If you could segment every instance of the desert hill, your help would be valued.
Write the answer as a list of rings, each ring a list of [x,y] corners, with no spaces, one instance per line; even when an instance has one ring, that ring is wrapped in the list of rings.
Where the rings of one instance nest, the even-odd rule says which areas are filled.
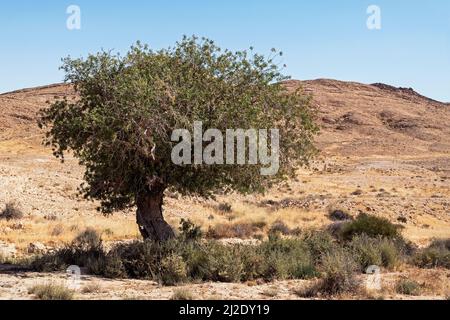
[[[358,83],[323,79],[311,81],[291,81],[287,83],[287,87],[294,88],[300,86],[314,97],[314,103],[318,110],[319,122],[322,129],[322,133],[318,140],[319,145],[324,152],[329,154],[346,156],[355,155],[363,156],[372,155],[417,155],[431,152],[442,153],[450,153],[450,129],[448,125],[450,118],[450,110],[448,105],[428,98],[416,93],[413,89],[397,88],[383,84],[366,85]]]
[[[418,155],[432,152],[446,154],[450,153],[450,111],[449,104],[438,102],[416,93],[413,89],[397,88],[383,84],[368,85],[357,83],[323,79],[308,81],[289,81],[285,84],[290,90],[301,86],[306,93],[313,95],[318,112],[318,120],[322,130],[317,142],[324,154],[345,156],[356,155],[362,156],[373,155]],[[75,96],[72,87],[64,84],[57,84],[47,86],[21,90],[0,95],[0,141],[37,137],[40,133],[35,124],[38,110],[46,106],[46,102],[65,96]]]
[[[190,219],[203,230],[228,243],[243,242],[254,243],[255,239],[264,238],[273,227],[302,232],[322,228],[329,228],[333,222],[329,212],[344,212],[354,217],[363,212],[387,218],[401,227],[404,237],[420,246],[428,245],[432,239],[449,238],[450,231],[450,105],[427,98],[410,89],[398,88],[383,84],[364,84],[321,79],[310,81],[289,81],[284,84],[291,90],[301,87],[307,94],[312,94],[321,131],[316,140],[322,155],[308,168],[299,169],[296,179],[274,187],[264,195],[219,195],[213,200],[184,197],[176,193],[167,192],[164,204],[164,214],[169,223],[176,229],[181,219]],[[46,102],[66,96],[76,98],[71,86],[60,84],[21,90],[0,95],[0,211],[8,203],[12,203],[25,214],[20,221],[0,220],[0,254],[27,256],[37,248],[51,250],[69,243],[86,228],[93,228],[101,235],[105,245],[140,239],[134,210],[119,212],[111,216],[103,216],[96,211],[97,203],[86,201],[77,195],[76,189],[83,181],[83,169],[70,154],[63,165],[53,157],[50,150],[41,146],[42,134],[36,124],[38,110],[46,106]],[[277,288],[277,298],[296,299],[295,288],[306,285],[304,280],[292,280],[257,285],[209,283],[188,286],[201,300],[216,297],[220,299],[266,299],[264,292],[273,292],[272,286]],[[86,283],[98,285],[98,292],[80,293],[82,297],[90,299],[115,299],[140,297],[162,299],[171,297],[173,289],[151,281],[101,279],[90,275]],[[399,278],[408,277],[423,284],[425,298],[448,297],[450,273],[446,270],[422,270],[402,267],[397,272],[383,273],[383,281],[387,281],[388,298],[398,296],[389,292]],[[1,271],[4,266],[0,263],[0,297],[31,298],[27,290],[36,282],[52,282],[65,279],[66,273],[35,273],[17,274]]]

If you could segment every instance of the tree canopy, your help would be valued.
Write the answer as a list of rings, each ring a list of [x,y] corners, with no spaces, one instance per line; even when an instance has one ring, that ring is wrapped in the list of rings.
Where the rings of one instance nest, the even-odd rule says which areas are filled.
[[[78,98],[58,100],[41,112],[39,125],[47,131],[45,143],[52,146],[56,157],[63,159],[66,151],[71,151],[85,169],[85,181],[80,190],[86,198],[100,200],[102,212],[107,213],[133,206],[148,193],[161,193],[168,187],[184,194],[210,195],[217,191],[260,192],[265,190],[270,184],[292,176],[298,167],[308,162],[314,153],[313,139],[317,131],[310,97],[299,90],[290,93],[282,83],[289,78],[282,75],[282,68],[277,62],[281,54],[274,49],[269,57],[253,53],[253,49],[235,52],[221,49],[212,41],[204,38],[185,37],[173,47],[156,51],[138,42],[125,56],[108,52],[101,52],[82,59],[64,58],[62,68],[66,75],[66,81],[74,86]],[[276,175],[264,176],[259,173],[262,164],[226,165],[209,165],[205,164],[175,165],[171,158],[172,151],[177,142],[172,140],[172,132],[177,129],[191,130],[195,121],[202,121],[204,129],[213,128],[224,132],[230,128],[251,129],[280,129],[280,169]]]

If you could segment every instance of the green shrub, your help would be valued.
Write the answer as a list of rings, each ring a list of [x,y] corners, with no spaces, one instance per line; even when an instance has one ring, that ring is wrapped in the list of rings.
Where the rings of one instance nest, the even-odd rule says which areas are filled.
[[[336,242],[333,237],[329,232],[325,231],[313,231],[315,232],[310,232],[305,235],[303,239],[310,251],[313,259],[315,263],[320,263],[321,256],[325,253],[329,253],[331,251],[336,250],[337,246]]]
[[[389,239],[383,239],[378,243],[379,249],[381,254],[382,266],[390,270],[392,270],[399,266],[402,262],[404,253],[403,254],[404,249],[404,245],[402,242],[398,243],[393,241]]]
[[[412,258],[413,264],[422,268],[434,268],[441,267],[445,268],[450,269],[450,240],[449,239],[445,240],[436,240],[428,247],[418,251]]]
[[[187,289],[177,289],[175,290],[174,290],[171,300],[187,301],[191,301],[194,300],[194,297],[192,293]]]
[[[209,242],[195,249],[200,250],[205,253],[202,260],[202,265],[196,266],[201,269],[200,275],[204,280],[224,282],[238,282],[242,280],[244,271],[244,265],[242,259],[242,254],[243,246],[237,245],[228,246],[215,242]]]
[[[400,234],[397,227],[386,219],[378,217],[365,214],[360,214],[355,220],[351,222],[345,223],[341,231],[341,235],[344,240],[351,240],[354,236],[364,234],[370,237],[375,237],[380,236],[390,238],[399,238]]]
[[[404,280],[399,280],[396,285],[396,292],[400,294],[409,295],[415,296],[420,295],[420,291],[421,287],[419,283],[415,282],[417,281],[402,279]]]
[[[11,202],[10,202],[6,204],[4,209],[0,212],[0,219],[7,220],[7,221],[11,220],[15,220],[22,219],[24,215],[22,211],[17,207],[15,203]]]
[[[29,289],[29,294],[33,294],[37,299],[44,300],[72,300],[74,296],[74,292],[65,287],[60,285],[50,284],[46,284],[44,285],[37,285]]]
[[[359,288],[359,284],[355,277],[356,265],[352,258],[351,254],[343,249],[339,249],[326,253],[322,256],[321,266],[323,274],[323,278],[318,282],[316,291],[326,295],[334,295],[349,292],[353,292]]]
[[[450,239],[436,239],[438,240],[434,240],[430,245],[430,247],[436,248],[440,248],[448,250],[450,250]]]
[[[164,285],[175,285],[186,281],[187,277],[186,264],[181,256],[174,254],[164,257],[161,261],[161,267],[159,272],[161,281]]]
[[[179,235],[182,239],[187,240],[197,241],[201,239],[203,235],[203,234],[200,227],[199,226],[195,226],[190,220],[181,219],[179,230],[180,231],[180,235]]]
[[[261,243],[257,249],[263,259],[262,264],[259,268],[259,272],[260,276],[268,280],[279,279],[308,279],[317,276],[317,272],[315,267],[313,258],[307,245],[302,239],[283,239],[276,235],[270,235],[268,241]]]
[[[71,265],[76,265],[89,268],[91,272],[95,269],[100,268],[100,269],[105,266],[98,267],[105,259],[106,254],[103,248],[101,239],[98,233],[92,229],[88,229],[81,233],[73,240],[71,244],[52,253],[37,257],[31,262],[31,266],[34,270],[43,272],[58,271],[64,270]]]
[[[371,265],[381,266],[391,270],[400,264],[402,257],[401,249],[402,243],[395,242],[395,240],[384,238],[371,238],[364,234],[353,237],[351,242],[348,243],[348,247],[354,259],[360,267],[360,271],[364,271]]]
[[[349,248],[355,261],[356,261],[360,268],[360,271],[365,271],[368,267],[373,265],[380,266],[382,265],[382,260],[381,253],[379,249],[378,244],[376,239],[369,238],[366,234],[355,236],[349,244]]]

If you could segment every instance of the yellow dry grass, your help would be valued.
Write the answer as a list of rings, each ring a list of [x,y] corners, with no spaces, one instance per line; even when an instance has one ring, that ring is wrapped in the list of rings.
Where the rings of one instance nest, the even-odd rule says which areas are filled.
[[[129,216],[117,215],[113,217],[106,217],[99,214],[98,216],[78,216],[63,218],[56,218],[56,220],[49,220],[42,217],[27,217],[19,221],[0,221],[0,239],[10,243],[14,243],[19,250],[26,250],[29,244],[38,242],[51,246],[56,246],[71,242],[78,234],[88,228],[92,228],[98,231],[104,241],[115,241],[133,239],[138,239],[139,233],[135,221]],[[20,228],[16,227],[20,224]]]

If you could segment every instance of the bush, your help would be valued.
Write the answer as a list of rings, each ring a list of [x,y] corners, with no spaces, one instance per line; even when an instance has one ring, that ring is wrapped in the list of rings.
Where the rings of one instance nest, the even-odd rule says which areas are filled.
[[[5,207],[2,212],[1,210],[0,217],[0,219],[6,220],[8,221],[13,220],[17,220],[22,219],[24,215],[22,211],[17,207],[15,203],[11,202],[5,205]]]
[[[161,281],[164,285],[168,285],[170,286],[178,284],[184,282],[187,278],[186,264],[181,256],[174,254],[164,257],[161,261],[161,268],[159,272]]]
[[[106,254],[103,248],[101,238],[95,230],[91,229],[88,229],[81,233],[68,245],[63,248],[56,251],[56,252],[37,257],[31,262],[31,266],[34,270],[43,272],[58,271],[64,270],[71,265],[77,265],[81,267],[88,267],[91,272],[97,275],[98,269],[105,267],[103,263],[105,259]]]
[[[364,271],[371,265],[381,266],[393,270],[401,261],[402,252],[401,254],[401,244],[397,244],[394,240],[383,238],[371,238],[364,234],[353,237],[355,238],[347,245],[354,259],[358,264],[360,268],[360,271]]]
[[[382,260],[381,253],[378,246],[377,240],[368,237],[366,234],[355,236],[349,245],[350,252],[351,252],[353,257],[360,268],[360,271],[365,271],[368,267],[373,265],[380,266],[382,265]]]
[[[320,263],[321,257],[323,254],[328,253],[336,249],[337,249],[337,245],[334,239],[330,233],[326,231],[316,231],[307,233],[304,237],[304,241],[308,247],[311,253],[312,258],[314,259],[315,263]]]
[[[323,275],[323,279],[317,284],[316,291],[326,295],[334,295],[349,292],[354,292],[359,286],[359,284],[355,277],[356,265],[349,253],[343,249],[339,249],[323,254],[321,263]]]
[[[244,265],[242,259],[243,255],[242,254],[244,246],[238,245],[227,246],[214,242],[210,242],[198,249],[203,250],[206,254],[203,260],[204,264],[203,266],[198,266],[203,268],[203,280],[225,282],[239,282],[243,279],[244,273]]]
[[[340,221],[351,220],[352,218],[352,216],[343,210],[337,209],[335,210],[330,210],[329,214],[329,218],[334,221]]]
[[[95,229],[91,228],[87,228],[86,230],[82,232],[73,240],[72,245],[76,247],[81,250],[87,250],[101,248],[102,246],[102,242],[101,237],[99,234]]]
[[[188,301],[194,300],[193,294],[188,290],[186,289],[176,289],[173,293],[171,300]]]
[[[269,231],[269,233],[278,233],[284,235],[289,235],[291,232],[290,228],[283,222],[279,220],[275,222],[274,222]]]
[[[395,269],[398,265],[402,263],[403,257],[405,253],[405,246],[402,241],[395,242],[389,239],[383,239],[378,243],[379,249],[381,254],[382,266],[390,270]]]
[[[415,281],[403,279],[404,280],[399,280],[396,285],[396,292],[400,294],[409,295],[415,296],[420,295],[420,288],[421,288],[420,284]]]
[[[341,235],[344,240],[351,240],[354,236],[364,234],[370,237],[375,237],[380,236],[388,238],[399,238],[401,237],[399,233],[398,228],[387,219],[369,215],[365,214],[360,214],[354,221],[346,223],[341,231]]]
[[[423,268],[434,268],[441,267],[445,268],[450,269],[450,239],[445,240],[436,240],[428,247],[418,251],[412,259],[413,263],[417,266]]]
[[[60,285],[50,284],[46,284],[44,285],[37,285],[29,289],[29,294],[33,294],[37,298],[41,300],[72,300],[74,296],[74,292],[65,287]]]
[[[180,237],[186,240],[191,240],[196,241],[201,239],[203,235],[203,234],[200,227],[199,226],[195,226],[190,220],[181,219],[179,230],[180,232]]]

